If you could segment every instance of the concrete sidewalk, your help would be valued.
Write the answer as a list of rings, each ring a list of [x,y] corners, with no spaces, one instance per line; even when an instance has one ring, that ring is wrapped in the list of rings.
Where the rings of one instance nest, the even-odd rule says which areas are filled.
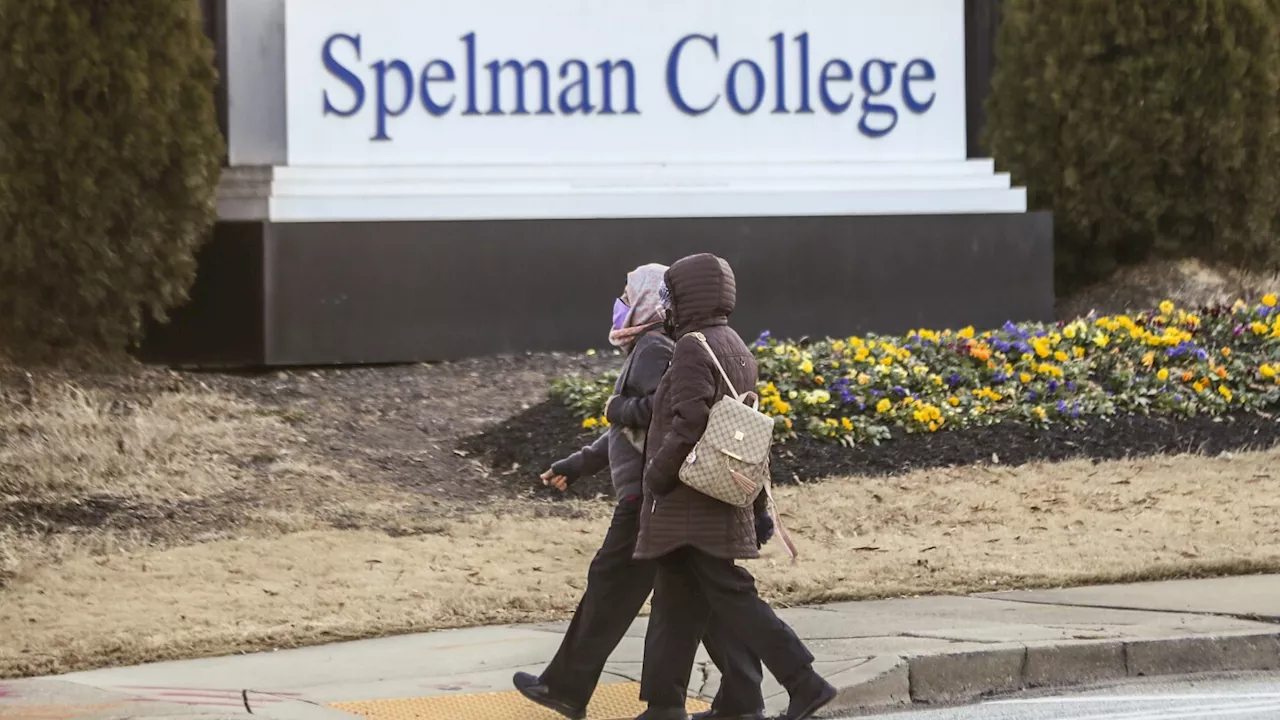
[[[1029,592],[860,602],[784,610],[781,614],[811,646],[820,671],[843,691],[833,711],[969,701],[982,695],[1038,687],[1090,683],[1128,677],[1280,668],[1280,575]],[[101,670],[50,678],[0,683],[0,718],[42,720],[82,718],[165,717],[221,718],[252,714],[281,720],[362,716],[376,720],[408,719],[554,720],[557,716],[530,705],[511,690],[510,677],[517,669],[537,673],[558,647],[564,623],[447,631],[279,652]],[[591,709],[591,719],[631,718],[642,708],[636,697],[646,622],[640,619],[614,654]],[[691,709],[703,709],[719,683],[714,666],[701,654],[691,684]],[[766,680],[772,711],[785,706],[785,696],[772,678]]]

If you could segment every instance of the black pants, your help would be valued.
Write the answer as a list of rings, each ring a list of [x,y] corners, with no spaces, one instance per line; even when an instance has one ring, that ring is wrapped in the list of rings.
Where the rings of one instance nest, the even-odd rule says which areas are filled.
[[[673,707],[683,703],[699,639],[707,628],[730,628],[736,641],[747,645],[747,651],[734,651],[761,660],[778,681],[790,691],[811,672],[813,657],[798,637],[758,595],[753,576],[730,560],[719,559],[687,546],[659,559],[652,614],[646,639],[640,698],[655,707]],[[757,698],[760,692],[758,686],[754,691]]]
[[[582,707],[588,704],[610,655],[621,640],[653,590],[657,568],[654,562],[633,560],[639,525],[641,500],[619,501],[603,544],[590,565],[587,587],[556,655],[541,675],[541,679],[558,698]],[[722,681],[714,707],[730,712],[743,714],[763,709],[764,703],[761,691],[762,673],[760,662],[730,628],[711,623],[694,638],[693,649],[696,654],[697,639],[702,637],[710,656],[722,673]],[[682,687],[686,688],[694,661],[691,654]],[[684,706],[685,696],[683,689],[679,700],[670,704]]]

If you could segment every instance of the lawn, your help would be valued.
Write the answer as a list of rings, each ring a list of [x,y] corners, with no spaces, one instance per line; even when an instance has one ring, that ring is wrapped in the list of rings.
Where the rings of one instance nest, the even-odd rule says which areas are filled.
[[[490,358],[452,364],[238,373],[177,372],[129,364],[91,371],[0,367],[0,636],[0,677],[27,676],[120,664],[267,649],[450,627],[563,618],[572,612],[611,511],[607,477],[582,481],[563,498],[536,481],[547,464],[592,437],[582,426],[600,379],[619,359],[605,354]],[[802,554],[793,565],[774,546],[752,567],[766,596],[778,604],[1280,570],[1280,429],[1274,417],[1275,318],[1264,302],[1212,314],[1184,310],[1091,319],[1070,338],[1062,327],[967,332],[798,344],[765,338],[759,346],[780,428],[775,460],[779,505]],[[1057,366],[1092,404],[1078,419],[1042,397],[1056,373],[1020,378],[1031,364]]]

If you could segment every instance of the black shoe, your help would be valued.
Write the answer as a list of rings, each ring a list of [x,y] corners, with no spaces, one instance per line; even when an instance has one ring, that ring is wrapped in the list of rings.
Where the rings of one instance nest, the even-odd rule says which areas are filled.
[[[690,720],[766,720],[765,714],[761,711],[749,713],[726,713],[714,708],[713,709],[692,715]]]
[[[583,720],[586,716],[586,708],[577,706],[566,701],[554,697],[549,687],[542,683],[540,678],[529,673],[517,672],[513,677],[513,683],[517,689],[524,697],[533,702],[573,720]]]
[[[689,720],[689,716],[684,708],[670,707],[652,707],[652,706],[634,720]]]
[[[790,693],[790,702],[787,712],[779,720],[806,720],[814,715],[834,700],[837,694],[837,689],[828,683],[816,673],[812,673]]]

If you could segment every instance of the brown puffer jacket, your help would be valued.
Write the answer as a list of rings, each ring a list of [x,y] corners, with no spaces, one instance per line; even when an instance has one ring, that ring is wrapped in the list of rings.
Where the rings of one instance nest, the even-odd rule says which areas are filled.
[[[654,559],[689,545],[718,558],[750,559],[759,557],[754,520],[755,511],[765,509],[763,493],[753,508],[736,508],[688,488],[678,480],[679,467],[705,431],[712,405],[730,392],[704,347],[689,333],[702,331],[739,394],[756,388],[758,368],[750,350],[727,321],[736,304],[736,286],[732,270],[725,261],[707,253],[682,259],[670,267],[665,277],[673,305],[670,323],[675,325],[677,341],[672,363],[656,393],[646,448],[646,467],[644,475],[644,503],[635,558]]]

